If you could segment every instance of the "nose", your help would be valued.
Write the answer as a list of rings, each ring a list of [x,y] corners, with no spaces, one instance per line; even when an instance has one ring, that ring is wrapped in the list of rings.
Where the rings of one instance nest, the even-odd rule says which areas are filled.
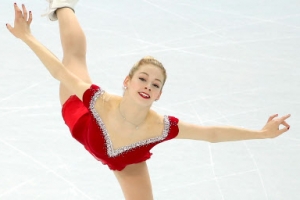
[[[145,88],[147,91],[147,88],[150,92],[151,90],[151,88],[148,89],[147,85]]]

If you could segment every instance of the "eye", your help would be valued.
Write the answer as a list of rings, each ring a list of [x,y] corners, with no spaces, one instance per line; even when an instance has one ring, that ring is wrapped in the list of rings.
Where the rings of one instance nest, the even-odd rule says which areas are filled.
[[[143,78],[138,78],[142,81],[147,81]]]
[[[159,88],[160,88],[160,86],[156,84],[153,84],[154,87]]]

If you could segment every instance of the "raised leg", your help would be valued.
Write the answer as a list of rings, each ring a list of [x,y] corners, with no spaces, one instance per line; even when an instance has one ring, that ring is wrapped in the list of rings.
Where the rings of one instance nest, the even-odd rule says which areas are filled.
[[[86,62],[86,39],[83,31],[72,9],[68,8],[61,8],[56,11],[56,13],[59,23],[60,34],[63,51],[63,64],[73,73],[84,81],[88,83],[92,83],[92,82],[88,73]],[[60,95],[60,101],[62,105],[73,93],[67,89],[64,85],[61,84],[59,93]]]

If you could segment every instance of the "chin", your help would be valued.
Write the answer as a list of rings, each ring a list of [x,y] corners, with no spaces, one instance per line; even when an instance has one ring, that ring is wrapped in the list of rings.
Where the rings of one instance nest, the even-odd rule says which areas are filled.
[[[151,107],[154,101],[151,99],[142,99],[140,98],[135,102],[141,106],[146,107]]]

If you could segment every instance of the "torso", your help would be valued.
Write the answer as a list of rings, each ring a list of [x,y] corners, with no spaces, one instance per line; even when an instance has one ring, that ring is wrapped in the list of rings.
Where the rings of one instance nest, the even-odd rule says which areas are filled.
[[[109,167],[115,174],[119,182],[126,197],[130,199],[153,199],[152,194],[150,179],[147,168],[146,160],[150,159],[152,154],[150,150],[159,143],[170,140],[176,137],[178,133],[178,118],[171,116],[162,116],[151,110],[149,110],[146,118],[137,130],[129,124],[125,122],[118,107],[123,97],[107,94],[96,85],[92,85],[85,92],[81,100],[74,95],[70,97],[63,107],[63,117],[71,132],[73,137],[84,146],[86,150],[98,160]]]
[[[150,110],[146,120],[140,125],[137,130],[133,125],[128,123],[122,119],[118,110],[119,103],[122,99],[122,97],[109,94],[105,93],[103,97],[97,99],[95,107],[101,118],[106,127],[107,132],[109,133],[110,139],[113,145],[113,148],[116,149],[147,139],[156,137],[162,135],[163,129],[164,129],[163,116],[162,116],[151,110]]]

